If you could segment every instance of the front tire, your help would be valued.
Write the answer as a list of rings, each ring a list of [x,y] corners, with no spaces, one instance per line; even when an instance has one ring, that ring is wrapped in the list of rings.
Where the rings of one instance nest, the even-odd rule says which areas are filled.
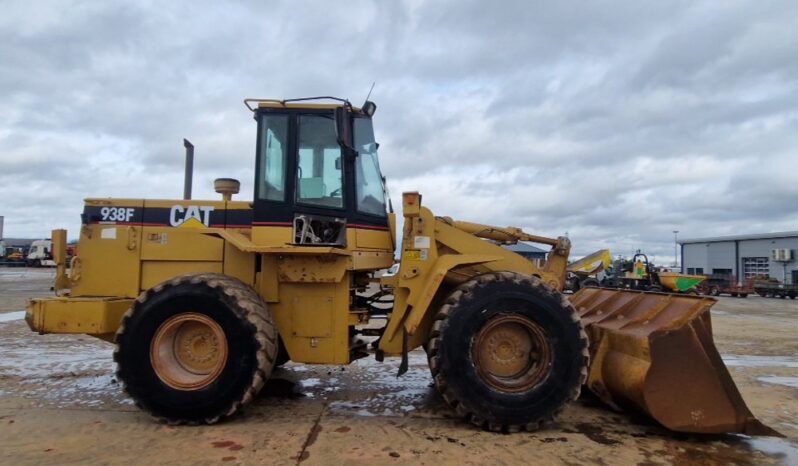
[[[125,390],[140,407],[158,419],[174,424],[187,423],[213,423],[236,412],[251,401],[260,390],[273,369],[276,353],[276,335],[271,314],[263,301],[252,288],[237,280],[220,274],[187,274],[157,285],[140,295],[125,315],[116,336],[115,360],[117,364],[117,375]]]
[[[575,310],[561,294],[549,288],[540,279],[507,272],[482,275],[458,287],[447,299],[436,316],[430,336],[428,358],[435,384],[444,399],[457,414],[478,426],[493,431],[535,430],[558,414],[567,403],[576,399],[586,378],[589,357],[587,337]]]

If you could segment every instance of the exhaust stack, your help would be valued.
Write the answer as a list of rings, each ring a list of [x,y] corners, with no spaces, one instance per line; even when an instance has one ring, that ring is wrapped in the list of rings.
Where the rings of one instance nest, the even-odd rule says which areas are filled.
[[[183,141],[186,150],[185,157],[185,165],[184,188],[184,193],[183,197],[185,201],[191,199],[193,173],[194,145],[185,138]]]

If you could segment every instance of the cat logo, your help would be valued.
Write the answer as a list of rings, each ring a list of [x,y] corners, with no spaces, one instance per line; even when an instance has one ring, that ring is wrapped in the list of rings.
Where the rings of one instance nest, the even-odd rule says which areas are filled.
[[[170,223],[172,227],[189,228],[206,228],[210,226],[210,214],[214,209],[214,207],[208,206],[188,206],[176,205],[171,208],[170,215]]]

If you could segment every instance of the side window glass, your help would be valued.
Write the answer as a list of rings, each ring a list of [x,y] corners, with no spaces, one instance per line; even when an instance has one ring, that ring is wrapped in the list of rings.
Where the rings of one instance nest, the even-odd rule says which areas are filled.
[[[299,119],[298,164],[296,202],[326,207],[343,208],[343,186],[341,149],[337,140],[333,116],[319,115],[302,115]]]
[[[260,162],[261,172],[259,176],[259,198],[264,200],[285,201],[285,173],[288,131],[288,115],[268,115],[263,116]]]
[[[377,147],[374,137],[371,119],[357,118],[354,121],[354,141],[355,149],[358,153],[355,169],[357,209],[362,212],[375,215],[386,215],[385,198],[385,191],[378,160]]]

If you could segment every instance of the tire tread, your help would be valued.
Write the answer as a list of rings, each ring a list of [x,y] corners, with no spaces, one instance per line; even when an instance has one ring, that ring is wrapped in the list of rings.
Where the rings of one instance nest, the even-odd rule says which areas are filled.
[[[212,273],[193,273],[179,276],[158,284],[141,293],[123,316],[115,337],[114,359],[117,364],[116,375],[124,391],[130,396],[135,398],[128,388],[121,361],[120,338],[124,336],[128,324],[135,314],[152,296],[165,290],[189,284],[194,285],[204,284],[211,288],[217,289],[234,301],[235,305],[229,307],[240,321],[248,323],[255,328],[253,335],[257,344],[256,365],[252,372],[250,384],[239,398],[230,400],[226,407],[219,412],[202,419],[201,423],[212,424],[232,415],[251,402],[262,388],[272,371],[276,355],[276,330],[272,316],[266,304],[252,288],[239,280],[222,274]],[[145,404],[136,400],[136,404],[159,422],[165,422],[171,425],[196,424],[201,421],[181,419],[154,413]]]
[[[575,401],[580,395],[581,386],[586,382],[589,362],[588,338],[577,312],[567,299],[559,293],[545,285],[543,281],[535,277],[509,272],[498,272],[481,275],[461,285],[451,293],[435,316],[428,344],[428,360],[434,383],[444,400],[455,412],[459,417],[467,419],[473,424],[481,428],[496,432],[515,432],[520,430],[533,431],[540,429],[546,422],[551,422],[563,409],[564,405],[555,410],[554,414],[522,424],[504,423],[481,418],[474,409],[469,408],[466,400],[458,399],[456,393],[448,383],[441,371],[440,349],[444,338],[449,319],[456,307],[464,304],[475,296],[479,290],[496,281],[510,282],[528,287],[555,299],[560,305],[562,312],[569,312],[570,320],[579,326],[579,350],[581,366],[578,383],[569,389],[568,402]]]

